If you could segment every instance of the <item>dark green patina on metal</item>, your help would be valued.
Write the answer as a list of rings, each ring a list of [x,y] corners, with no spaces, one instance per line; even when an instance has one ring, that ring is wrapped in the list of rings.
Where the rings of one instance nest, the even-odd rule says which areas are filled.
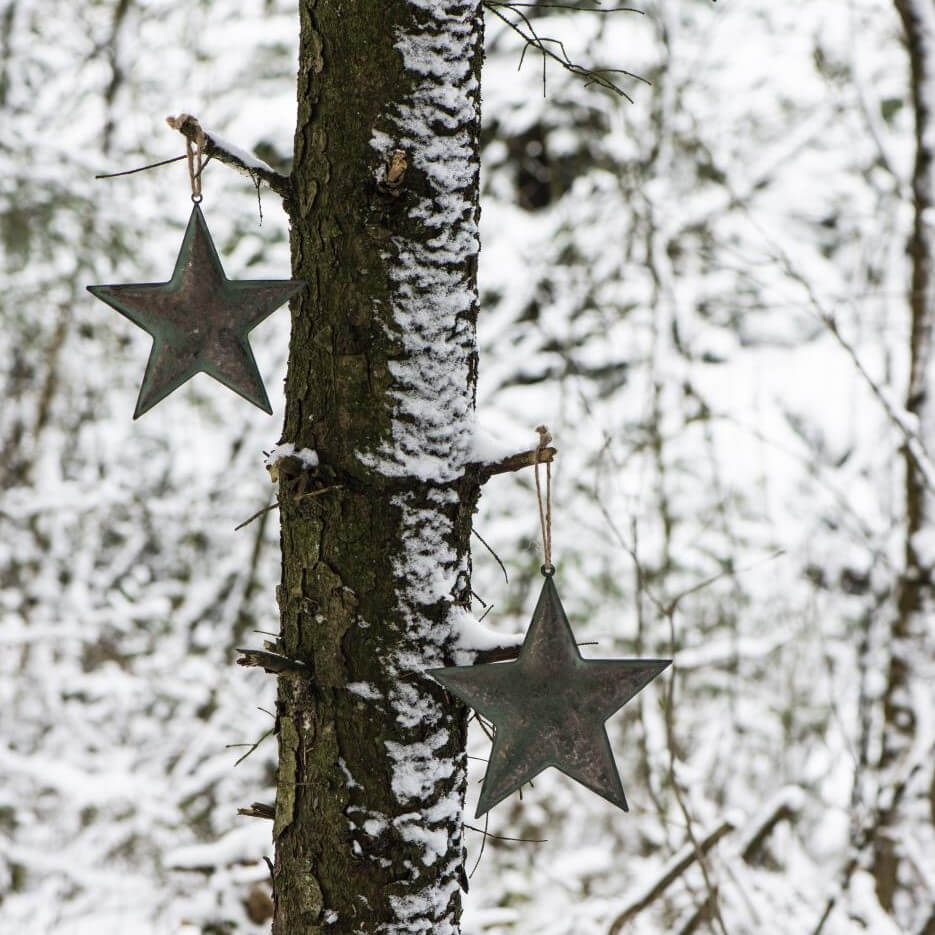
[[[590,660],[582,659],[549,570],[544,570],[546,577],[533,617],[517,660],[509,662],[431,669],[426,672],[495,725],[493,746],[475,817],[479,817],[551,765],[626,811],[628,806],[603,723],[668,666],[672,660],[656,659],[626,660]]]
[[[139,417],[196,374],[203,371],[266,412],[273,412],[246,335],[306,284],[296,280],[227,280],[199,204],[194,204],[172,277],[168,282],[87,286],[89,291],[153,336],[153,344],[134,415]]]

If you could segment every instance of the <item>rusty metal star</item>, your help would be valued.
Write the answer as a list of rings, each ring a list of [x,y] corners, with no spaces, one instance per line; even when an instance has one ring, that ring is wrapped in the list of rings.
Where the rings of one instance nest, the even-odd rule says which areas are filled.
[[[603,723],[669,665],[672,660],[658,659],[583,660],[552,579],[548,573],[518,658],[511,662],[426,670],[428,674],[494,724],[495,730],[493,745],[475,817],[482,815],[549,766],[558,769],[627,812],[628,806]]]
[[[296,280],[227,280],[200,207],[194,204],[172,277],[168,282],[88,286],[87,290],[152,335],[153,344],[133,417],[138,418],[197,373],[203,371],[269,414],[271,406],[246,335],[306,284]]]

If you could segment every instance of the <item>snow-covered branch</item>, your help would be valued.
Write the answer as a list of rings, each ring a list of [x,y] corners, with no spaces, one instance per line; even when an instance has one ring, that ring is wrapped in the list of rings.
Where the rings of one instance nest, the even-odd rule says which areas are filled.
[[[693,864],[699,853],[705,854],[722,838],[734,829],[734,824],[728,820],[724,820],[698,842],[698,848],[689,840],[665,865],[659,877],[632,898],[625,908],[618,915],[609,929],[609,935],[618,935],[627,923],[654,901]]]
[[[204,135],[206,156],[233,167],[248,174],[256,184],[258,179],[265,181],[271,189],[288,202],[293,197],[290,177],[277,172],[265,162],[254,155],[224,139],[215,133],[200,125],[199,121],[191,115],[182,114],[177,117],[167,117],[166,122],[185,136],[190,141],[197,141],[200,132]]]
[[[553,461],[558,449],[553,447],[523,451],[495,461],[475,463],[471,466],[480,474],[481,484],[485,482],[495,475],[504,473],[515,472],[523,468],[533,466],[537,462],[545,464]]]
[[[464,608],[454,604],[451,609],[452,629],[454,638],[455,660],[457,665],[466,665],[516,659],[524,638],[524,633],[510,634],[499,633],[487,627]]]

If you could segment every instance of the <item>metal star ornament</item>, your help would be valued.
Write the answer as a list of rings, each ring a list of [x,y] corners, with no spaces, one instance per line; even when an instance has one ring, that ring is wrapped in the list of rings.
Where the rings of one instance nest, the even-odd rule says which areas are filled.
[[[167,283],[91,285],[87,290],[152,335],[153,344],[134,415],[139,417],[196,374],[203,371],[271,415],[272,409],[246,335],[304,286],[305,282],[290,280],[227,280],[201,209],[194,204],[172,277]]]
[[[428,674],[494,724],[495,731],[492,749],[475,817],[482,815],[551,765],[624,810],[629,810],[603,723],[672,662],[664,659],[583,660],[550,573],[543,570],[546,577],[533,617],[516,661],[428,670]]]

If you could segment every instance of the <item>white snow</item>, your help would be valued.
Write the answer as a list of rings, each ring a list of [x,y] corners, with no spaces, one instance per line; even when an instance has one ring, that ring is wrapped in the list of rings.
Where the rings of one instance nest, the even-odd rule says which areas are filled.
[[[316,468],[319,464],[319,458],[317,452],[311,449],[296,449],[293,443],[283,443],[276,446],[271,450],[266,458],[266,463],[267,467],[275,465],[279,461],[287,457],[293,457],[297,459],[307,468]]]
[[[218,148],[224,150],[239,160],[249,169],[253,169],[271,173],[275,172],[271,166],[260,158],[223,138],[208,128],[203,126],[204,132]]]
[[[361,453],[362,462],[386,474],[445,482],[457,477],[471,457],[474,418],[472,394],[466,389],[475,329],[466,319],[477,301],[466,266],[480,248],[469,190],[477,171],[472,143],[472,125],[476,118],[478,86],[471,72],[472,47],[477,11],[470,3],[419,4],[427,15],[423,30],[410,34],[398,32],[395,43],[407,70],[426,79],[417,83],[411,95],[386,116],[394,132],[375,131],[370,144],[385,158],[396,148],[406,151],[410,164],[426,175],[433,191],[410,208],[410,215],[435,234],[423,242],[396,237],[388,259],[394,284],[393,311],[396,327],[393,337],[402,345],[405,355],[389,364],[394,380],[394,413],[392,439],[376,452]]]
[[[524,638],[524,633],[506,634],[499,633],[483,624],[466,609],[458,605],[452,605],[449,613],[454,640],[456,665],[469,665],[473,663],[477,652],[502,647],[521,646]]]
[[[525,446],[520,442],[507,440],[494,431],[490,430],[479,423],[475,425],[472,439],[471,460],[483,463],[497,462],[521,451],[528,450],[529,446]]]
[[[383,694],[373,684],[366,682],[351,682],[347,683],[347,690],[363,699],[374,702],[383,700]]]
[[[361,786],[356,781],[347,766],[346,762],[343,757],[339,757],[337,762],[345,777],[345,780],[348,788],[358,788]]]
[[[391,788],[398,800],[404,803],[414,800],[426,799],[432,795],[438,782],[449,778],[457,768],[453,760],[440,757],[434,752],[447,743],[449,735],[447,729],[441,729],[433,734],[426,742],[403,744],[391,741],[385,741],[388,756],[392,764]]]

